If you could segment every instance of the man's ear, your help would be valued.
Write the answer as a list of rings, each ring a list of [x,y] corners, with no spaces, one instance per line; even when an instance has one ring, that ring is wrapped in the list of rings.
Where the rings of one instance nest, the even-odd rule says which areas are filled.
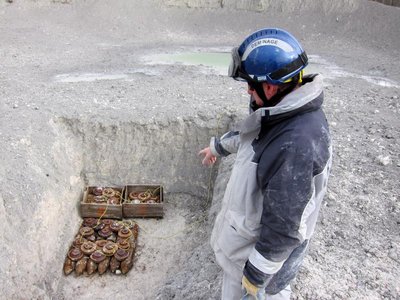
[[[268,100],[272,98],[278,92],[279,86],[264,82],[263,85],[264,92]]]

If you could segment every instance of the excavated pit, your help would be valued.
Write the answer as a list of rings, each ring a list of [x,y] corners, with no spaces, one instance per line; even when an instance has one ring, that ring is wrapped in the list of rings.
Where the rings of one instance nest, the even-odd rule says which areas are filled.
[[[128,297],[134,295],[136,299],[154,299],[165,285],[170,271],[176,267],[185,268],[185,263],[196,247],[207,243],[207,219],[215,174],[214,169],[205,169],[198,161],[199,142],[206,141],[214,129],[197,127],[193,122],[178,120],[165,125],[145,124],[130,122],[115,124],[102,124],[61,118],[52,120],[58,134],[58,139],[53,148],[65,170],[63,174],[70,179],[70,186],[64,189],[65,200],[62,215],[58,209],[56,225],[49,222],[49,227],[63,236],[62,242],[54,248],[56,255],[54,266],[61,268],[63,259],[80,223],[78,205],[84,185],[123,185],[135,183],[144,184],[162,184],[165,190],[165,216],[161,219],[133,219],[140,225],[139,242],[134,267],[125,277],[109,273],[104,276],[78,277],[71,275],[67,277],[61,275],[61,270],[53,267],[51,275],[53,286],[48,288],[48,297],[70,297],[84,299],[89,299],[94,291],[107,287],[103,294],[105,298],[118,294]],[[59,278],[55,285],[54,276]]]
[[[35,230],[26,234],[27,239],[32,235],[47,236],[42,239],[36,239],[38,244],[30,249],[39,249],[39,253],[31,253],[31,266],[23,263],[21,271],[29,272],[35,277],[34,284],[41,285],[34,289],[28,288],[34,297],[58,299],[89,299],[102,290],[102,297],[106,298],[118,295],[125,297],[134,296],[134,299],[154,299],[160,292],[164,293],[171,272],[177,273],[191,266],[187,262],[199,246],[204,268],[211,264],[210,251],[203,251],[209,248],[206,227],[216,168],[202,168],[197,152],[200,146],[205,144],[211,134],[215,133],[215,128],[200,127],[194,120],[177,120],[159,124],[153,123],[123,122],[115,124],[106,124],[89,122],[76,119],[55,118],[50,121],[56,136],[51,155],[55,161],[56,170],[50,170],[51,176],[61,176],[58,186],[50,187],[46,194],[48,195],[36,210]],[[134,219],[140,227],[138,251],[135,255],[135,263],[133,268],[126,276],[111,274],[77,277],[73,274],[65,277],[62,273],[62,265],[69,246],[81,223],[78,204],[81,198],[84,185],[124,185],[133,183],[147,184],[154,183],[163,185],[165,196],[164,219],[146,218]],[[199,278],[202,270],[193,270],[193,276]],[[21,261],[26,260],[25,255],[21,254]]]

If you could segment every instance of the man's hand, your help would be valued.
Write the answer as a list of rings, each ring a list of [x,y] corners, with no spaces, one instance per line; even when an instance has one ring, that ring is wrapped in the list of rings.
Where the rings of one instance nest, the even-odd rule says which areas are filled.
[[[243,276],[242,279],[242,286],[246,291],[248,295],[252,295],[255,299],[258,299],[257,296],[258,293],[260,288],[252,284],[246,277],[247,276]]]
[[[212,165],[216,162],[217,158],[217,157],[212,154],[210,147],[207,147],[203,149],[198,153],[199,156],[204,155],[202,162],[203,165],[208,166]]]

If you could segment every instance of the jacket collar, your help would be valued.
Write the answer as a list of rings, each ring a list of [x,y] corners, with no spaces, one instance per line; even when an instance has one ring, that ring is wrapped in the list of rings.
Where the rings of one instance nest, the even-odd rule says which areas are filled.
[[[303,77],[306,83],[293,91],[283,98],[276,106],[272,107],[259,108],[259,109],[251,113],[244,121],[242,125],[241,132],[245,133],[260,129],[262,124],[270,123],[272,124],[281,120],[297,114],[303,112],[317,109],[322,106],[323,98],[323,79],[321,75],[308,75]]]

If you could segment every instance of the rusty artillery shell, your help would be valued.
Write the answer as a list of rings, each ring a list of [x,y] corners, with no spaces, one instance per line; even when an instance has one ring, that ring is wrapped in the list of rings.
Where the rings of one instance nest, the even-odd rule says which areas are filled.
[[[134,248],[132,248],[129,250],[129,254],[127,258],[121,262],[121,271],[123,274],[127,274],[133,266],[133,260]]]
[[[65,260],[63,270],[65,275],[69,275],[73,270],[74,272],[75,266],[76,263],[69,258],[68,259],[68,255]]]
[[[98,266],[96,262],[95,262],[91,259],[89,259],[87,265],[86,270],[88,275],[91,275],[97,271]]]
[[[87,256],[83,256],[80,260],[77,261],[75,268],[75,274],[78,276],[82,275],[86,268],[87,263],[89,258]]]
[[[111,272],[115,272],[120,266],[120,262],[113,256],[110,261],[110,268]]]
[[[104,274],[107,270],[108,267],[110,263],[110,258],[108,257],[103,260],[103,261],[98,264],[98,272],[100,275]]]

